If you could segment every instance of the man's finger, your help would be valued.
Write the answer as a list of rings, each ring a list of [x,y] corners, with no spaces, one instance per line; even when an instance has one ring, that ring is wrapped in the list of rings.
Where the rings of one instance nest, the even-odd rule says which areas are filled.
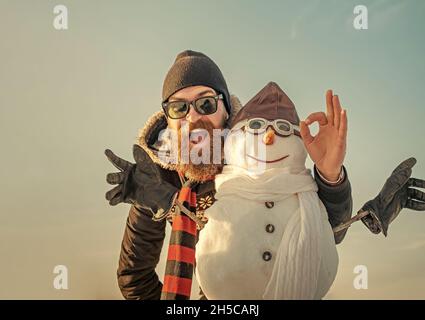
[[[341,116],[339,130],[338,129],[339,136],[342,140],[346,141],[347,136],[348,126],[347,114],[345,109],[342,109],[341,112]]]
[[[339,99],[338,95],[334,95],[332,99],[333,104],[334,118],[334,122],[333,120],[334,125],[338,130],[340,126],[341,110],[342,110]]]
[[[306,124],[309,125],[317,121],[321,127],[327,124],[328,122],[327,118],[324,112],[316,112],[311,114],[310,114],[305,121]]]
[[[334,110],[332,100],[333,94],[332,90],[327,90],[326,95],[326,105],[327,113],[326,111],[327,122],[332,125],[333,125],[334,115]]]
[[[425,202],[416,201],[411,199],[409,199],[408,201],[407,199],[406,208],[407,208],[418,211],[425,211]]]
[[[110,162],[118,169],[124,171],[133,165],[129,162],[115,155],[110,149],[106,149],[105,152],[105,154]]]
[[[300,124],[300,133],[304,143],[307,147],[311,142],[313,142],[314,139],[310,132],[310,131],[307,125],[304,121],[301,121]]]
[[[111,200],[119,193],[121,193],[122,187],[122,185],[119,185],[115,187],[107,192],[105,195],[106,200],[110,201]]]
[[[125,174],[123,172],[119,172],[117,173],[111,173],[107,174],[106,179],[106,181],[110,184],[114,185],[115,184],[119,184],[123,182],[125,178]]]
[[[415,200],[425,201],[425,193],[419,190],[412,188],[408,188],[408,193],[409,197]]]
[[[414,178],[410,178],[408,181],[408,185],[410,186],[422,188],[425,188],[425,180]]]

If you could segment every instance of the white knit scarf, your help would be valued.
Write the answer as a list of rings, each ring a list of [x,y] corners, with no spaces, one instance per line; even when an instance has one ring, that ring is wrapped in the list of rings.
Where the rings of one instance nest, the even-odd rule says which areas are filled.
[[[290,218],[284,230],[281,242],[278,249],[272,273],[262,298],[267,300],[276,299],[314,299],[317,287],[318,277],[321,260],[321,256],[319,240],[322,234],[322,225],[321,220],[327,217],[326,209],[320,201],[317,194],[318,187],[312,176],[310,170],[304,168],[295,173],[288,168],[275,168],[266,170],[260,174],[253,174],[246,170],[232,165],[226,165],[223,170],[222,174],[216,176],[215,182],[217,192],[215,196],[217,200],[225,196],[237,195],[250,200],[263,201],[280,201],[294,194],[298,195],[300,210],[296,210]]]

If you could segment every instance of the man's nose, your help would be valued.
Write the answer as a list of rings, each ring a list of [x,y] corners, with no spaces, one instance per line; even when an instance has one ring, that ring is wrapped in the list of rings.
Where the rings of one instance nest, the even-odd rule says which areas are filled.
[[[263,137],[263,143],[266,145],[270,145],[274,143],[275,133],[273,129],[272,128],[268,128],[266,132]]]
[[[186,116],[186,120],[192,123],[194,123],[198,121],[198,120],[203,116],[196,112],[196,111],[192,105],[190,105],[189,113]]]

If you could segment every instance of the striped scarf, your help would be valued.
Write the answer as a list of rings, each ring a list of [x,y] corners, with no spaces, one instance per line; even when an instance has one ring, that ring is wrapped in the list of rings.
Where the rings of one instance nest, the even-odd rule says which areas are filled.
[[[193,270],[195,263],[195,249],[197,233],[197,229],[196,222],[183,213],[178,209],[172,219],[172,229],[168,251],[165,273],[161,296],[161,300],[190,300]],[[191,191],[194,186],[191,182],[187,181],[182,187],[179,193],[178,200],[183,206],[196,215],[196,192]]]

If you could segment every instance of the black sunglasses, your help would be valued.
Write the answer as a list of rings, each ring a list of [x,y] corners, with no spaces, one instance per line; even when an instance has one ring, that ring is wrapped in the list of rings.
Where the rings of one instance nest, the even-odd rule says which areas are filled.
[[[185,117],[189,112],[191,104],[195,108],[196,112],[202,115],[209,115],[217,112],[218,100],[223,99],[223,95],[220,94],[215,96],[208,96],[199,98],[192,101],[179,101],[163,102],[162,105],[164,111],[167,116],[172,119],[180,119]]]

